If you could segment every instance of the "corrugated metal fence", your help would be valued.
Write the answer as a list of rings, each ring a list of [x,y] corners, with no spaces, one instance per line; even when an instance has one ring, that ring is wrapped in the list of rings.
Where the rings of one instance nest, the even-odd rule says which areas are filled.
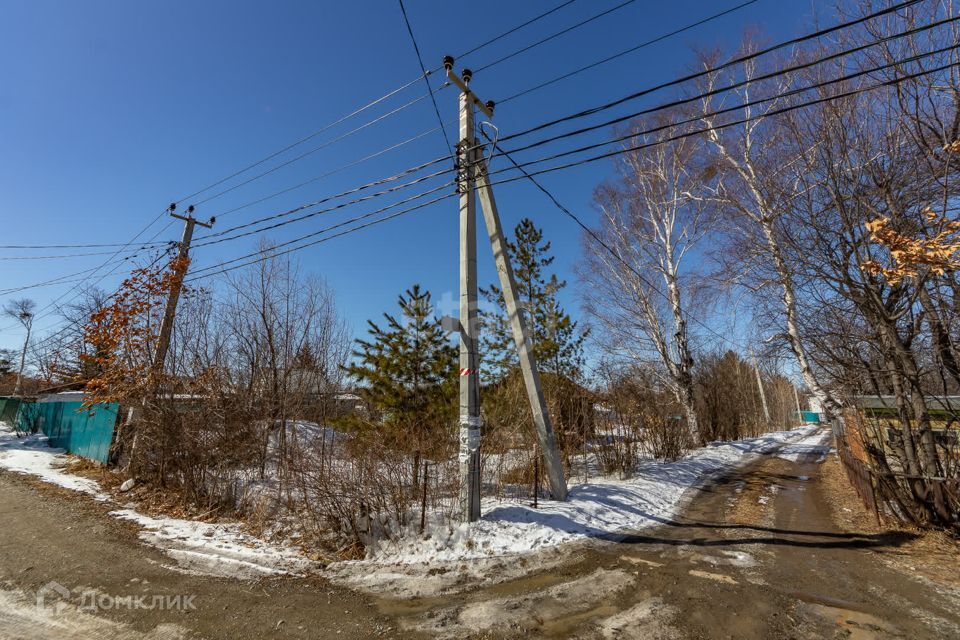
[[[0,397],[0,421],[13,425],[16,423],[16,418],[19,407],[22,401],[20,398],[12,397]]]
[[[41,432],[48,436],[51,446],[65,449],[70,453],[104,463],[108,461],[109,453],[119,408],[117,403],[98,404],[88,410],[82,408],[82,400],[60,401],[52,399],[42,399],[38,402],[25,402],[20,404],[16,419],[18,427],[21,431]]]

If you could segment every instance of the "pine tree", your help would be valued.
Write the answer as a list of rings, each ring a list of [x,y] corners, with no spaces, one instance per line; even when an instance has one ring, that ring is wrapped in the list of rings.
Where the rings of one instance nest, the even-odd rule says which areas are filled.
[[[413,454],[413,477],[415,486],[419,477],[420,459],[431,443],[443,440],[439,435],[452,418],[454,409],[453,391],[456,380],[456,349],[450,344],[437,318],[432,315],[431,294],[415,285],[399,297],[400,316],[384,313],[384,327],[368,320],[370,338],[357,341],[358,348],[353,352],[355,362],[348,367],[348,373],[361,385],[360,393],[381,418],[378,426],[383,437],[399,448]]]
[[[542,371],[574,379],[580,378],[583,362],[583,345],[588,333],[564,311],[557,294],[567,285],[554,274],[546,275],[545,271],[555,260],[550,254],[551,242],[543,240],[543,234],[529,218],[524,218],[515,228],[513,242],[507,242],[509,256],[514,269],[518,296],[521,302],[521,310],[532,338],[534,354]],[[482,361],[486,373],[494,380],[501,380],[517,366],[517,355],[502,293],[499,287],[492,285],[480,291],[494,310],[481,312],[483,357]]]

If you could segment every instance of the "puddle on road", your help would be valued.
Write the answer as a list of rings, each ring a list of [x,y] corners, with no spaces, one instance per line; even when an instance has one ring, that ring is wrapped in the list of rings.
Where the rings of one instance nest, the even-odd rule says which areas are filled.
[[[847,632],[850,640],[872,640],[886,637],[900,633],[897,627],[872,614],[857,609],[854,603],[822,595],[805,593],[793,593],[792,595],[804,602],[803,607],[814,615],[832,622]]]
[[[839,627],[845,630],[851,640],[871,640],[889,637],[889,635],[898,634],[898,628],[873,615],[857,611],[817,604],[806,604],[807,608],[814,613],[826,619],[831,620]]]

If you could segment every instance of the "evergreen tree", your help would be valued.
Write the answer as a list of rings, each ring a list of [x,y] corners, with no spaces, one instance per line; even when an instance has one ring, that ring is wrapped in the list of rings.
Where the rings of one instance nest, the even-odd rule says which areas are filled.
[[[564,311],[557,294],[567,285],[554,274],[546,275],[545,271],[555,260],[550,254],[551,242],[543,240],[543,234],[529,218],[524,218],[514,229],[514,241],[507,241],[508,252],[514,271],[521,310],[532,338],[534,354],[542,371],[574,379],[579,379],[583,364],[583,346],[587,333]],[[517,366],[517,355],[501,289],[495,285],[480,289],[482,294],[495,311],[481,312],[483,357],[482,362],[487,373],[495,380],[501,380]]]
[[[357,341],[357,348],[353,353],[355,361],[348,368],[348,372],[361,386],[360,392],[369,404],[380,416],[381,435],[395,446],[413,453],[413,477],[415,486],[419,477],[420,458],[431,442],[443,441],[437,437],[451,420],[454,412],[453,393],[456,381],[457,351],[449,342],[437,318],[432,315],[431,294],[415,285],[399,297],[400,316],[384,313],[384,327],[369,320],[369,339]]]

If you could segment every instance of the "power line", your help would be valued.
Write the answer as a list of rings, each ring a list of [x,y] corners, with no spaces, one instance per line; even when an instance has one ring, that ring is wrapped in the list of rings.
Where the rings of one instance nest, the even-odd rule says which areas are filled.
[[[371,120],[364,123],[295,157],[218,192],[201,200],[197,201],[194,205],[199,206],[273,173],[282,168],[288,166],[363,130],[428,97],[423,95]],[[437,91],[449,86],[449,82],[445,82]]]
[[[659,127],[643,132],[634,133],[620,138],[605,142],[587,146],[531,161],[524,164],[523,166],[528,166],[572,154],[580,153],[580,152],[626,139],[634,138],[647,133],[658,131],[687,124],[720,114],[742,109],[747,107],[792,95],[809,91],[813,89],[848,80],[852,78],[860,76],[909,62],[914,61],[953,49],[951,47],[941,49],[920,54],[871,69],[858,72],[846,76],[825,81],[808,86],[794,89],[778,95],[745,103],[696,117],[683,122],[673,123]],[[352,204],[358,203],[423,181],[430,178],[446,173],[446,171],[441,171],[389,189],[349,202],[340,204],[327,210],[312,213],[297,219],[278,224],[259,230],[238,235],[233,237],[206,243],[211,244],[249,235],[311,217],[327,211],[343,208]],[[807,106],[828,100],[832,100],[837,99],[846,95],[852,95],[867,90],[900,82],[907,78],[902,78],[836,96],[829,96],[823,99],[801,104],[793,105],[786,108],[773,111],[762,115],[764,117]],[[634,147],[626,150],[629,151],[644,148],[669,141],[705,132],[709,129],[692,132],[678,136],[674,136],[668,139]],[[600,158],[618,154],[624,151],[618,151],[611,154],[605,154],[579,162],[557,167],[550,168],[546,171],[552,171],[595,160]],[[389,206],[386,208],[392,208],[423,196],[434,192],[442,187],[442,186],[429,191],[412,197]],[[947,68],[951,65],[917,74],[907,77],[916,77]],[[728,127],[748,121],[742,120],[734,123],[728,123],[717,128]],[[928,27],[919,27],[913,31],[921,30]],[[260,222],[240,226],[247,227]],[[899,37],[904,34],[898,34],[890,37]],[[279,214],[273,217],[278,217],[286,214]],[[300,209],[313,205],[306,205]],[[730,88],[725,88],[718,91],[726,90]],[[415,167],[411,171],[419,169]],[[382,209],[377,212],[385,210],[386,209]],[[337,196],[332,196],[330,199]]]
[[[788,106],[778,110],[701,130],[693,131],[643,145],[637,145],[575,162],[531,172],[524,170],[530,163],[515,163],[516,167],[522,171],[521,175],[490,182],[490,186],[523,180],[528,180],[538,175],[570,168],[593,161],[663,144],[680,139],[702,134],[712,129],[718,130],[798,109],[848,97],[886,86],[892,86],[908,80],[956,67],[960,67],[960,62],[953,62],[940,67],[911,74],[867,87],[863,87],[842,93]],[[360,226],[356,229],[348,230],[327,238],[291,248],[277,255],[281,255],[309,247],[383,221],[389,220],[423,208],[437,202],[451,198],[457,194],[448,194]],[[387,207],[289,241],[278,246],[289,246],[306,239],[372,216],[388,208]],[[264,257],[264,251],[258,251],[235,259],[205,268],[201,271],[212,270],[225,265],[243,261],[254,256],[262,256],[251,262],[231,267],[217,273],[227,271],[267,259],[269,256]],[[212,276],[212,273],[207,273],[196,278]]]
[[[112,255],[115,252],[105,251],[103,252],[94,252],[52,255],[30,256],[0,256],[0,261],[36,260],[63,259],[83,257],[88,257],[106,255]],[[130,251],[134,252],[143,250],[145,247],[134,249],[124,250],[125,252]]]
[[[576,70],[524,90],[498,102],[502,104],[610,61],[717,19],[759,1],[760,0],[747,0],[747,1],[726,10],[679,28],[618,53],[580,68]],[[225,215],[265,201],[302,187],[366,160],[375,157],[439,130],[443,131],[446,139],[446,131],[442,128],[433,128],[404,141],[337,169],[325,173],[306,181],[223,212],[219,215]],[[561,4],[459,55],[462,58],[534,22],[571,4],[577,0],[569,0]]]
[[[749,0],[723,11],[676,29],[670,32],[648,40],[629,48],[543,82],[502,99],[496,103],[501,105],[528,94],[579,74],[583,72],[614,60],[697,27],[703,25],[758,2],[760,0]]]
[[[296,218],[231,236],[196,244],[195,248],[234,240],[302,221],[320,215],[341,209],[378,197],[387,192],[380,192],[327,208],[312,212]],[[431,189],[406,198],[377,211],[383,211],[398,206],[444,189],[453,183],[448,181]],[[425,180],[430,177],[421,179]]]
[[[32,344],[33,348],[35,349],[44,345],[55,339],[57,336],[61,335],[70,329],[70,327],[66,326],[48,335]],[[169,255],[169,251],[160,253],[143,269],[150,269],[165,256]],[[114,292],[108,296],[107,300],[114,299],[119,292]],[[72,300],[77,297],[79,292],[70,299]],[[92,286],[96,286],[95,282]]]
[[[353,167],[413,142],[439,130],[439,127],[434,127],[404,140],[328,171],[297,184],[237,206],[218,214],[222,216],[235,212],[266,201],[316,182],[340,172]],[[452,154],[441,159],[453,158]]]
[[[671,32],[637,45],[619,53],[578,69],[574,71],[554,79],[530,88],[512,96],[508,99],[513,99],[547,85],[565,78],[632,52],[654,43],[673,36],[716,19],[745,7],[758,1],[759,0],[749,0],[738,5],[719,13],[709,16],[698,21],[679,28]],[[875,13],[856,20],[849,21],[823,30],[784,42],[778,44],[761,51],[729,61],[723,65],[709,71],[712,72],[724,68],[733,64],[737,64],[764,54],[802,41],[806,39],[814,38],[858,23],[887,13],[898,8],[920,1],[921,0],[911,0]],[[548,126],[552,126],[566,120],[585,116],[608,108],[627,100],[622,99],[614,104],[602,105],[599,107],[567,117],[567,118],[546,123],[527,130],[512,134],[504,138],[504,140],[513,139],[533,132],[539,130]],[[265,197],[250,202],[228,211],[221,215],[235,211],[269,199],[287,192],[316,180],[311,178],[311,180],[285,189]],[[706,72],[682,78],[650,88],[638,93],[632,95],[638,97],[687,80],[704,75],[710,72]],[[588,20],[579,23],[559,33],[564,33],[570,29],[584,25]],[[593,16],[590,20],[594,19],[610,11],[617,9],[623,5],[619,5],[612,9],[597,15]],[[334,172],[329,172],[317,177],[316,179],[322,178]],[[554,8],[551,12],[556,10],[570,3],[566,3]],[[510,56],[519,54],[522,51],[516,51]],[[478,47],[466,53],[471,53],[481,47]],[[681,100],[670,104],[682,104]],[[533,20],[538,19],[546,14],[542,14]],[[557,37],[558,33],[547,38]],[[885,38],[876,42],[881,42],[887,40]],[[665,108],[671,105],[665,105],[659,108]],[[438,158],[438,162],[446,158]],[[378,155],[382,152],[378,152],[372,155]],[[488,44],[497,39],[486,42]],[[415,137],[422,137],[425,133]],[[568,137],[575,134],[567,134]],[[501,103],[507,101],[502,99]],[[630,96],[626,99],[633,99]],[[598,125],[597,128],[604,125]]]
[[[314,153],[387,118],[415,104],[428,97],[433,101],[438,120],[449,148],[450,141],[434,95],[451,84],[446,82],[436,89],[430,89],[429,78],[438,68],[427,70],[424,65],[404,7],[401,1],[401,8],[423,72],[415,81],[422,79],[426,81],[428,88],[427,94],[418,97],[329,141],[293,158],[219,192],[194,203],[196,205],[201,205],[301,160]],[[475,73],[489,68],[532,49],[566,33],[570,32],[632,3],[637,0],[625,0],[619,4],[592,16],[573,25],[504,56],[478,69]],[[315,136],[313,134],[288,147],[288,149],[298,145]],[[257,162],[245,169],[235,173],[236,176],[263,162]],[[540,15],[539,19],[553,12],[549,11]],[[473,48],[469,53],[478,50],[484,46]],[[407,83],[404,88],[408,87],[412,83]],[[497,37],[488,42],[497,41]],[[282,151],[272,155],[279,155]],[[220,183],[227,181],[221,179]],[[201,192],[209,189],[205,188]]]
[[[681,134],[656,141],[613,151],[594,157],[555,167],[551,167],[531,173],[526,171],[525,167],[542,161],[538,160],[521,164],[514,163],[515,167],[521,170],[524,175],[507,178],[493,182],[491,185],[512,182],[522,178],[530,179],[535,175],[566,169],[593,161],[659,145],[708,132],[712,129],[721,129],[806,107],[855,95],[885,86],[891,86],[910,79],[930,74],[960,65],[960,63],[951,63],[935,69],[927,70],[877,84],[852,90],[842,93],[788,106],[756,116],[751,116],[740,120]],[[353,222],[359,219],[370,217],[397,205],[389,206],[303,237],[289,241],[285,244],[292,244],[304,239]],[[912,58],[923,57],[931,54],[927,53]],[[830,82],[836,82],[843,79],[835,79]],[[744,104],[734,108],[744,108]],[[813,87],[808,87],[803,90],[808,90]],[[579,152],[575,149],[572,153]],[[504,169],[497,173],[510,169]]]
[[[464,58],[523,28],[561,9],[563,9],[577,0],[568,0],[556,6],[492,38],[474,47],[469,50],[458,55],[457,58]]]
[[[513,150],[509,153],[520,152],[558,140],[601,128],[639,116],[681,105],[726,92],[743,86],[803,69],[858,52],[885,42],[913,35],[960,19],[956,17],[947,18],[902,32],[883,37],[871,42],[800,64],[754,77],[691,97],[670,102],[601,123],[541,140]],[[775,96],[739,105],[684,121],[637,133],[602,143],[608,144],[625,139],[696,121],[722,113],[743,108],[852,78],[943,51],[932,52],[840,78],[801,88]],[[285,212],[204,237],[222,236],[233,231],[258,224],[266,220],[281,217],[371,186],[391,181],[452,156],[444,156],[386,179],[375,181],[351,190],[291,209]],[[370,199],[372,196],[356,200],[300,218],[291,222]],[[424,181],[418,179],[393,188],[374,194],[381,195]],[[17,257],[0,259],[39,259],[69,257],[74,256],[42,256],[38,257]],[[73,254],[77,256],[94,255],[106,255],[100,254]],[[438,172],[426,177],[432,177],[446,172]]]
[[[330,129],[356,116],[399,93],[418,82],[422,78],[418,77],[411,80],[352,111],[332,122],[286,146],[212,183],[176,200],[178,204],[212,189],[288,151],[309,141]]]
[[[561,203],[554,195],[519,164],[513,158],[510,154],[498,146],[497,141],[492,141],[495,152],[497,150],[512,163],[515,168],[539,190],[563,213],[569,217],[596,242],[605,249],[616,259],[621,263],[652,291],[670,303],[669,297],[630,264],[615,250],[568,208]],[[719,333],[689,313],[686,317],[699,325],[723,341],[739,349],[743,349],[743,346],[731,340],[727,337]]]
[[[627,140],[696,122],[708,118],[775,101],[853,79],[954,50],[955,44],[946,47],[901,59],[893,62],[802,87],[795,88],[772,96],[752,100],[675,122],[671,122],[638,132],[628,133],[602,142],[589,145],[536,160],[527,164],[534,164]],[[578,135],[647,114],[714,95],[761,80],[782,75],[784,71],[778,71],[696,96],[630,114],[602,123],[538,141],[510,151],[515,153],[537,147],[561,139]],[[788,71],[819,64],[820,60],[810,63],[806,63]],[[960,16],[949,20],[959,20]]]
[[[402,92],[443,67],[439,66],[429,70],[355,109],[343,116],[313,132],[193,192],[174,200],[177,204],[206,192],[263,164],[313,139],[329,130],[385,101]],[[461,58],[472,54],[490,45],[502,38],[538,21],[575,1],[568,0],[559,5],[536,16],[460,54]],[[422,96],[417,99],[407,103],[400,108],[390,111],[390,116],[412,105],[426,97]],[[430,95],[443,88],[445,84],[438,89],[430,91]]]
[[[627,153],[644,149],[708,132],[750,122],[767,117],[818,104],[848,97],[886,86],[892,86],[901,82],[945,70],[960,65],[960,63],[951,63],[935,68],[907,75],[866,87],[851,90],[841,93],[768,111],[759,116],[750,116],[734,121],[688,132],[652,142],[634,145],[581,160],[537,171],[532,175],[539,175],[589,163]],[[637,137],[646,133],[667,129],[725,112],[742,109],[751,105],[776,99],[780,96],[748,102],[711,113],[679,123],[673,123],[599,143],[588,145],[567,151],[525,162],[524,167],[579,153],[616,142]],[[906,62],[951,50],[953,46],[915,56],[882,66],[868,72],[862,72],[853,75],[860,75]],[[803,91],[841,81],[846,78],[840,78],[804,88]],[[500,183],[513,181],[517,178],[501,180]],[[492,173],[500,173],[510,169],[503,169]]]
[[[407,214],[427,207],[431,205],[457,196],[457,193],[449,193],[435,198],[429,201],[359,225],[325,238],[321,239],[277,253],[273,252],[276,248],[291,245],[311,237],[317,236],[332,230],[363,219],[367,219],[389,207],[365,214],[275,246],[268,249],[255,252],[195,271],[199,274],[187,279],[186,282],[190,282],[254,264],[276,256],[283,255],[325,242]],[[255,256],[262,256],[248,262],[208,273],[201,272],[216,269],[223,266],[241,261]]]
[[[641,90],[591,109],[583,110],[527,129],[504,137],[503,142],[569,121],[597,113],[660,90],[710,75],[719,71],[757,58],[784,48],[826,35],[897,11],[921,2],[923,0],[906,0],[897,4],[856,19],[841,23],[790,39],[743,56],[738,56],[726,62],[703,71],[690,74]]]
[[[474,70],[475,74],[481,72],[548,42],[567,33],[605,16],[629,5],[637,0],[624,0],[624,1],[612,7],[579,22],[514,51],[480,67]]]
[[[429,75],[423,62],[423,59],[408,16],[403,0],[398,0],[400,6],[407,30],[414,48],[423,76],[425,82],[444,138],[445,139],[447,148],[452,148],[452,144],[448,135],[433,91],[429,79]]]
[[[421,75],[369,102],[314,132],[236,171],[176,200],[176,203],[195,197],[228,181],[314,138],[324,132],[394,96],[419,81],[422,77]],[[571,4],[574,0],[568,0],[482,43],[463,53],[459,57],[466,57],[515,32]],[[131,241],[120,246],[121,250],[128,247],[167,212],[163,211],[151,220],[146,227],[135,235]],[[95,273],[113,261],[119,253],[118,251],[92,272]],[[65,297],[66,292],[41,310],[45,311]],[[220,193],[215,198],[253,180],[249,180]],[[116,267],[100,278],[95,284],[100,282],[115,271]],[[428,71],[432,73],[437,71],[440,67]],[[411,100],[404,108],[416,102]],[[213,197],[202,200],[207,203]],[[88,281],[92,275],[80,281]],[[160,233],[170,226],[168,224]],[[519,51],[511,55],[519,55]],[[395,109],[391,114],[399,112]],[[72,299],[80,294],[74,294]],[[275,169],[266,173],[272,173]]]
[[[76,273],[66,275],[32,284],[10,288],[0,290],[0,295],[6,295],[30,289],[58,284],[66,282],[74,282],[78,280],[67,280],[72,277],[79,276],[93,271],[97,268],[93,267]]]
[[[148,240],[145,246],[119,261],[111,270],[103,275],[90,286],[95,286],[114,273],[122,265],[140,255],[154,240],[171,226],[172,222],[163,227]],[[38,311],[35,317],[35,321],[52,315],[51,309],[73,292],[73,295],[68,298],[68,302],[80,296],[83,290],[79,287],[75,287],[63,293]],[[99,266],[91,270],[90,275],[70,282],[88,282],[95,273],[107,265],[122,252],[121,248]],[[158,216],[134,236],[133,240],[140,236],[162,216]],[[61,277],[68,278],[86,273],[87,271],[71,274]],[[0,331],[7,331],[15,325],[9,325],[0,329]],[[165,254],[161,253],[154,261],[154,263]],[[58,284],[64,284],[68,282],[64,280]],[[133,243],[129,242],[127,246]]]
[[[796,42],[808,39],[817,35],[821,35],[824,33],[828,33],[847,26],[858,23],[870,18],[875,17],[903,7],[913,4],[920,0],[913,0],[910,2],[904,2],[894,6],[882,11],[876,12],[875,13],[860,19],[848,22],[841,25],[837,25],[820,31],[815,34],[811,34],[795,39],[789,42]],[[527,164],[532,164],[545,161],[559,157],[564,155],[568,155],[572,153],[578,153],[590,148],[593,148],[600,145],[595,145],[583,148],[562,154],[558,154],[554,156],[552,156],[534,161]],[[558,170],[570,166],[575,166],[575,164],[581,164],[579,163],[574,163],[570,165],[564,165],[560,167],[554,167],[547,169],[550,171]],[[786,45],[782,42],[780,45],[776,45],[763,51],[767,52]],[[609,157],[610,154],[603,154],[605,155],[595,158],[587,159],[586,162],[593,161],[602,157]],[[756,52],[750,56],[751,58],[761,54],[762,52]],[[599,110],[606,107],[601,107],[596,109]],[[514,137],[521,134],[514,134],[514,136],[509,137]],[[733,61],[726,63],[728,65],[732,63]],[[135,238],[142,234],[142,232],[135,237]],[[739,61],[743,61],[742,57]],[[129,246],[130,243],[124,246]],[[771,113],[766,115],[772,115]],[[715,71],[716,69],[710,70]],[[524,133],[529,133],[527,132],[521,132]]]
[[[404,170],[391,176],[373,181],[324,198],[300,205],[272,215],[262,217],[255,220],[213,233],[202,236],[198,238],[199,243],[193,246],[204,246],[203,240],[220,237],[239,230],[291,215],[300,211],[349,195],[377,186],[395,181],[434,165],[452,156],[432,160]],[[453,168],[441,170],[381,191],[366,197],[354,200],[345,204],[353,204],[400,190],[434,177],[453,172]]]
[[[131,243],[125,244],[119,243],[104,243],[98,244],[94,243],[86,244],[56,244],[34,245],[0,245],[0,249],[22,249],[26,250],[43,249],[68,249],[91,248],[99,248],[128,247]],[[110,252],[104,252],[105,255]],[[155,244],[163,244],[162,242]]]

